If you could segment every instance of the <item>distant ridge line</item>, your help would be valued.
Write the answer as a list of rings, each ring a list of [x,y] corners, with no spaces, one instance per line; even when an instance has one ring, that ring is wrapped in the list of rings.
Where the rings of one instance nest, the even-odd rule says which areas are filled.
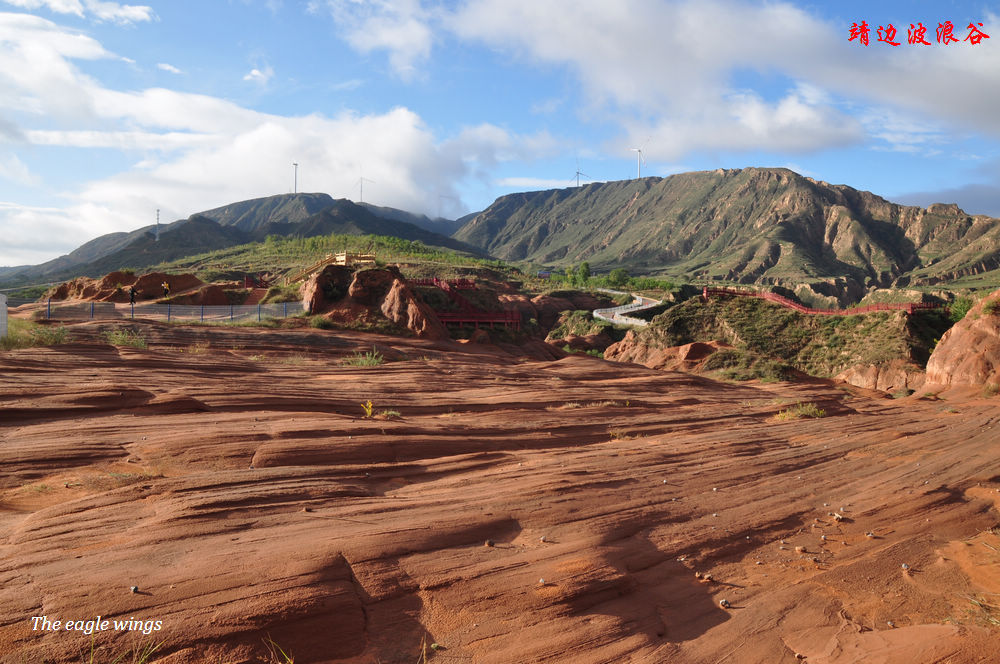
[[[948,309],[947,305],[932,303],[879,303],[846,309],[817,309],[811,308],[774,293],[721,287],[713,288],[707,286],[703,288],[702,299],[707,301],[709,297],[714,295],[725,296],[740,296],[764,299],[804,314],[845,316],[885,311],[905,311],[911,315],[919,310]]]

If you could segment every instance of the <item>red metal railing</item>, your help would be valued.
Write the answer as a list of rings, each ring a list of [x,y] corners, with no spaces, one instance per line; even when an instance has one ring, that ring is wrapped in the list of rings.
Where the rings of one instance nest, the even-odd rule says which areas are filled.
[[[763,299],[806,314],[843,316],[884,311],[906,311],[909,315],[921,310],[948,309],[945,305],[933,303],[881,303],[847,309],[817,309],[811,308],[774,293],[721,287],[717,288],[704,287],[702,297],[706,299],[713,295],[753,297]]]

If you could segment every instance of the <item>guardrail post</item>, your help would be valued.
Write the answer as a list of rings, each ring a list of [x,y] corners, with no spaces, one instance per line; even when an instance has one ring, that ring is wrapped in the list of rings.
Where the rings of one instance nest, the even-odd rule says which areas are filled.
[[[169,322],[171,318],[170,305],[168,302],[167,307],[167,322]]]
[[[287,318],[287,302],[283,303],[283,317],[286,318]]]
[[[90,308],[90,317],[92,321],[94,319],[95,309],[95,304],[92,300]]]
[[[204,312],[205,304],[201,305],[200,318],[201,322],[204,322]]]
[[[258,318],[258,322],[261,322],[261,305],[262,304],[258,303],[257,308]]]
[[[51,298],[48,298],[47,303],[46,319],[50,319],[51,317]]]
[[[231,303],[230,308],[230,319],[232,322],[233,318],[233,306]]]

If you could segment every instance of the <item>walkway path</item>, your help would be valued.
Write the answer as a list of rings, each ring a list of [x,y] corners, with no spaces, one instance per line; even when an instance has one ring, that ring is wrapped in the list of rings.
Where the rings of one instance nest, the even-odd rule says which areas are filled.
[[[594,318],[605,320],[615,324],[639,326],[648,326],[648,321],[623,314],[649,309],[662,303],[662,301],[632,293],[609,289],[595,289],[599,292],[615,295],[631,295],[634,299],[632,303],[611,308],[599,309],[593,311]]]

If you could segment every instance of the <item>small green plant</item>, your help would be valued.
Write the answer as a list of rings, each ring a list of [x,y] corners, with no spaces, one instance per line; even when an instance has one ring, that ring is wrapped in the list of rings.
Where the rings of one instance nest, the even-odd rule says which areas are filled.
[[[346,366],[377,366],[384,363],[384,356],[377,350],[373,350],[366,353],[356,353],[342,360],[342,364]]]
[[[371,400],[366,400],[368,401],[362,403],[361,406],[364,413],[364,417],[369,419],[373,417],[373,404]]]
[[[963,319],[973,305],[972,299],[967,297],[959,297],[954,300],[949,307],[949,317],[952,322],[956,323]]]
[[[993,383],[988,383],[983,386],[982,391],[982,396],[988,398],[997,396],[1000,391],[1000,385]]]
[[[7,336],[0,337],[0,349],[5,350],[43,346],[57,345],[65,342],[68,334],[67,329],[62,326],[48,326],[21,319],[9,319]]]
[[[914,390],[906,388],[902,388],[892,393],[893,399],[898,399],[907,397],[913,394]]]
[[[126,328],[120,328],[113,330],[109,330],[104,333],[104,337],[108,344],[118,347],[130,347],[140,349],[147,349],[147,341],[138,331]]]
[[[290,650],[287,654],[273,639],[269,637],[264,642],[268,649],[268,654],[270,658],[268,664],[294,664],[294,658]]]
[[[994,300],[984,303],[983,310],[984,315],[991,316],[1000,314],[1000,300]]]
[[[164,642],[155,644],[151,643],[143,645],[137,645],[111,660],[107,661],[107,664],[148,664],[151,660],[152,656],[160,649]],[[94,639],[92,638],[89,652],[82,653],[80,661],[84,664],[101,664],[102,660],[97,658],[97,652]]]
[[[814,403],[799,403],[776,414],[774,418],[780,421],[804,418],[820,418],[825,417],[826,412]]]
[[[400,412],[396,410],[383,410],[378,413],[377,417],[381,419],[394,419],[401,418]]]
[[[320,315],[317,315],[310,317],[309,322],[310,326],[316,329],[327,330],[334,329],[335,325],[330,319]]]

